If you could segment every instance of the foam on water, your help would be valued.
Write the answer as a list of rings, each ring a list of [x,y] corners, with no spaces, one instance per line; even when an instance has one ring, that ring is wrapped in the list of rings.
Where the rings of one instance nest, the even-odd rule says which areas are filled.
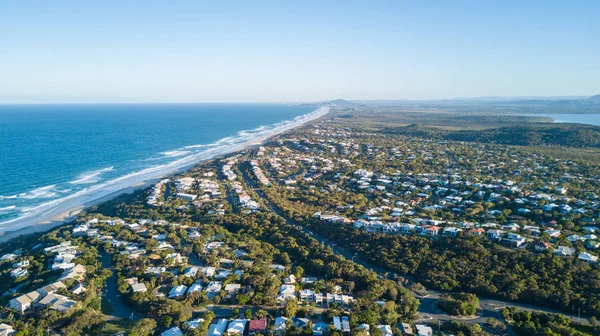
[[[191,153],[190,151],[182,150],[177,150],[173,151],[163,152],[161,154],[167,157],[177,157],[189,154],[190,153]]]
[[[329,107],[320,107],[314,111],[297,117],[291,120],[279,122],[269,126],[262,125],[253,129],[240,131],[234,136],[226,137],[209,144],[195,144],[160,153],[163,158],[171,158],[175,160],[118,176],[107,177],[103,183],[98,176],[115,172],[113,166],[82,174],[78,179],[67,183],[72,186],[87,186],[70,189],[57,187],[53,185],[35,189],[24,194],[21,198],[50,198],[57,197],[59,193],[73,192],[65,196],[33,206],[27,207],[20,207],[15,204],[5,206],[8,212],[19,211],[20,215],[0,222],[0,231],[15,230],[32,225],[40,221],[45,220],[78,206],[92,203],[114,193],[140,183],[158,178],[187,168],[199,162],[242,149],[249,145],[259,143],[272,136],[286,131],[310,121],[326,115],[329,111]],[[1,196],[5,200],[12,196]],[[0,216],[4,216],[5,212],[0,212]]]
[[[115,168],[111,166],[111,167],[104,168],[99,170],[87,173],[85,173],[79,176],[78,179],[70,182],[68,183],[72,184],[88,184],[98,182],[98,177],[102,174],[111,171]]]

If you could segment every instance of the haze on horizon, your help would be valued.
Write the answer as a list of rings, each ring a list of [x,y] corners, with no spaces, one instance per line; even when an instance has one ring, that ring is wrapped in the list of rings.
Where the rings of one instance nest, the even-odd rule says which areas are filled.
[[[204,3],[197,1],[39,1],[1,2],[0,43],[0,103],[173,102],[233,102],[312,101],[339,98],[360,100],[383,99],[442,99],[458,97],[517,96],[589,96],[600,93],[600,19],[600,1],[584,0],[573,3],[562,1],[445,1],[422,3],[410,1],[306,1],[295,3],[279,1],[232,1],[225,3]]]

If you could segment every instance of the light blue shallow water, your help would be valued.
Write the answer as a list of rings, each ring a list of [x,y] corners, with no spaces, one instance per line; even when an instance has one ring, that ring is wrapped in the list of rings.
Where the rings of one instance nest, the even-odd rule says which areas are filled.
[[[576,123],[593,125],[600,126],[600,114],[535,114],[534,116],[547,117],[554,118],[556,123]]]
[[[63,200],[96,188],[108,182],[123,179],[145,171],[150,171],[155,174],[195,161],[210,153],[214,155],[261,135],[267,134],[278,126],[315,110],[317,106],[291,106],[279,104],[161,104],[159,105],[10,105],[0,106],[0,232],[20,218],[32,217],[59,205]]]

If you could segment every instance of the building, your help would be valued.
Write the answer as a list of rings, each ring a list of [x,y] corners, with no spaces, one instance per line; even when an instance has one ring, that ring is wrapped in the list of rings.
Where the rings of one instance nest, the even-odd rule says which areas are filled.
[[[222,283],[218,281],[212,281],[207,285],[206,290],[206,292],[209,299],[211,299],[215,297],[215,296],[219,294],[222,288]]]
[[[288,300],[294,300],[296,299],[296,295],[295,286],[293,285],[281,285],[278,297],[277,296],[277,301],[280,302],[284,302]]]
[[[431,336],[433,335],[433,331],[431,327],[421,324],[417,324],[416,327],[418,336]]]
[[[228,325],[226,331],[228,335],[238,335],[240,336],[245,335],[246,327],[248,323],[248,320],[244,319],[233,319]]]
[[[197,197],[197,195],[184,193],[177,193],[176,196],[176,198],[185,200],[189,202],[193,202]]]
[[[147,290],[145,283],[139,283],[131,285],[131,290],[133,293],[142,292],[146,292]]]
[[[199,283],[193,283],[189,288],[187,292],[187,295],[189,295],[194,292],[198,292],[202,291],[203,286]]]
[[[60,312],[64,312],[68,310],[76,304],[77,302],[66,297],[58,294],[51,293],[46,296],[38,303],[43,306],[49,307],[49,309],[55,310]]]
[[[8,336],[16,334],[17,332],[18,331],[14,330],[12,326],[4,323],[0,323],[0,336]]]
[[[598,261],[599,257],[593,255],[587,252],[583,252],[578,255],[578,259],[586,262],[593,263],[599,262]]]
[[[287,322],[289,319],[285,317],[277,317],[275,318],[274,327],[274,335],[278,336],[282,336],[285,334],[287,327]]]
[[[184,296],[187,291],[188,287],[184,285],[180,285],[173,287],[169,293],[168,297],[171,299],[178,298]]]
[[[383,336],[393,336],[393,334],[392,329],[390,325],[377,325],[377,330],[378,328],[381,332]]]
[[[32,304],[36,302],[40,299],[42,295],[36,291],[31,292],[12,299],[9,302],[9,307],[21,313],[23,313],[30,308]]]
[[[267,327],[267,322],[266,318],[261,318],[263,319],[251,320],[249,321],[248,328],[248,334],[249,336],[256,335],[264,335],[266,331]]]
[[[407,323],[400,323],[399,322],[398,327],[402,333],[402,334],[409,335],[413,335],[413,331],[411,325]]]
[[[183,332],[181,331],[179,327],[174,327],[172,328],[171,328],[162,333],[161,332],[161,336],[184,336]]]
[[[209,327],[207,336],[221,336],[226,330],[228,322],[227,319],[220,319],[215,322],[217,323],[212,323]]]

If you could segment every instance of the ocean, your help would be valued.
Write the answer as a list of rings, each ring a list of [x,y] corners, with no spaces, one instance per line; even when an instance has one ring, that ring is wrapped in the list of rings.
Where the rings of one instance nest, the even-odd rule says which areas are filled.
[[[0,232],[19,229],[50,218],[73,207],[89,203],[135,184],[165,175],[204,160],[243,148],[250,143],[254,143],[274,134],[287,130],[327,113],[328,108],[304,105],[264,104],[132,104],[104,105],[0,105]]]

